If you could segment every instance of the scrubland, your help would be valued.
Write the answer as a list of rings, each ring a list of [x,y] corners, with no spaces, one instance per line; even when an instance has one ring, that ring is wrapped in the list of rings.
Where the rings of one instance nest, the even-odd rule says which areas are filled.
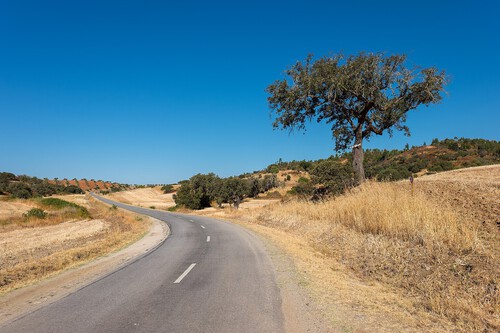
[[[500,165],[461,170],[458,175],[451,172],[416,179],[413,187],[407,182],[380,183],[368,182],[338,197],[316,203],[295,200],[285,201],[254,210],[226,211],[226,217],[239,220],[248,225],[261,226],[262,233],[278,242],[280,237],[288,240],[281,245],[290,252],[295,252],[296,258],[306,263],[300,268],[308,271],[304,275],[316,295],[325,302],[343,303],[353,313],[359,310],[365,321],[360,331],[424,331],[495,332],[500,330],[498,278],[500,274],[499,235],[496,224],[499,220],[498,207],[500,200]],[[387,323],[366,324],[369,320],[377,317]],[[391,318],[399,318],[400,326],[390,327]],[[338,321],[338,310],[333,310],[329,320]],[[336,299],[328,298],[327,293],[334,295]]]

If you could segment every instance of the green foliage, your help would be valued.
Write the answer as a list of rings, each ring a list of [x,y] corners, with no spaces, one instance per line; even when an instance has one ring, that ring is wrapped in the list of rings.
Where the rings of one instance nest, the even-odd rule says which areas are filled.
[[[394,166],[380,171],[377,176],[379,180],[388,181],[394,181],[402,179],[409,178],[410,177],[412,173],[407,169],[403,166]]]
[[[33,208],[23,214],[24,217],[27,218],[34,218],[45,219],[48,214],[43,210],[39,208]]]
[[[11,182],[7,187],[6,191],[13,197],[16,198],[26,199],[31,198],[33,194],[31,188],[28,184],[21,182]]]
[[[44,198],[40,200],[40,202],[43,206],[56,210],[60,210],[66,208],[70,208],[74,210],[79,218],[89,218],[90,214],[86,208],[71,202],[56,198]]]
[[[407,112],[420,106],[439,102],[442,98],[441,94],[447,81],[445,73],[435,68],[413,69],[406,67],[406,55],[395,55],[387,56],[382,53],[362,53],[351,56],[335,55],[314,60],[312,54],[302,62],[298,62],[286,71],[287,78],[273,83],[267,88],[269,107],[277,114],[272,127],[284,129],[295,129],[304,130],[307,123],[311,120],[324,121],[330,125],[335,142],[335,150],[344,151],[354,144],[352,148],[356,155],[353,160],[358,178],[362,181],[364,177],[362,147],[362,142],[375,134],[380,135],[387,131],[391,136],[393,129],[403,131],[409,136],[409,128],[405,125]]]
[[[300,182],[289,191],[290,194],[299,196],[300,197],[305,198],[309,198],[314,194],[315,188],[312,182],[308,181],[306,182]]]
[[[162,185],[161,189],[164,193],[165,194],[171,193],[175,192],[174,188],[172,184],[168,184],[163,186]]]
[[[85,193],[82,189],[74,185],[67,185],[62,191],[62,193],[67,194],[81,194]]]
[[[209,206],[215,197],[216,191],[221,185],[219,177],[212,173],[208,174],[198,174],[190,178],[189,181],[184,181],[180,182],[181,185],[174,197],[176,205],[184,206],[190,209],[202,209]]]
[[[174,206],[170,207],[166,210],[168,211],[171,212],[173,212],[177,211],[179,207],[176,205]]]
[[[7,188],[10,182],[16,179],[16,177],[14,174],[7,172],[0,172],[0,194],[6,193],[7,192]]]
[[[43,182],[38,184],[32,185],[32,189],[36,196],[49,196],[53,195],[57,193],[57,188],[56,186],[45,181]]]
[[[216,203],[220,208],[225,202],[237,208],[244,198],[249,197],[255,197],[259,194],[267,191],[272,188],[277,187],[278,183],[276,175],[267,175],[260,179],[252,176],[248,177],[238,177],[220,178],[211,172],[210,174],[199,174],[192,177],[188,180],[179,182],[180,187],[174,195],[174,199],[177,206],[182,206],[196,210],[211,206],[212,203]]]
[[[268,172],[269,172],[273,174],[277,174],[280,170],[278,166],[276,165],[270,165],[268,168]]]
[[[330,159],[318,163],[312,168],[311,173],[312,180],[314,184],[320,185],[325,188],[327,193],[335,195],[342,193],[347,188],[353,187],[357,184],[351,167],[347,163],[343,163],[335,159]]]

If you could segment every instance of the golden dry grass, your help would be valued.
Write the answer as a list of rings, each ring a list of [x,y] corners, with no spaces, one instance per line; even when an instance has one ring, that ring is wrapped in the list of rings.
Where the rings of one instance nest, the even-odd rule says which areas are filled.
[[[294,201],[276,204],[250,212],[233,212],[233,217],[284,231],[303,238],[315,249],[336,262],[335,268],[354,274],[363,281],[373,281],[396,289],[402,298],[411,298],[411,308],[404,310],[411,313],[424,311],[442,318],[455,330],[466,332],[492,332],[500,329],[498,313],[500,302],[497,279],[500,274],[499,259],[494,248],[498,247],[498,238],[481,238],[481,224],[455,211],[449,204],[429,199],[424,191],[415,190],[413,194],[409,186],[398,183],[375,183],[369,182],[345,195],[320,203]]]
[[[1,234],[0,271],[0,294],[37,281],[71,267],[77,266],[103,255],[113,252],[139,239],[149,229],[149,222],[143,221],[134,214],[124,211],[113,209],[94,199],[89,197],[89,211],[94,219],[81,221],[65,222],[56,215],[43,220],[32,220],[23,223],[22,227],[13,228],[11,224],[4,227]]]
[[[153,207],[157,209],[166,209],[175,206],[175,203],[173,199],[173,193],[165,194],[161,191],[160,187],[156,187],[152,188],[141,188],[127,191],[123,191],[112,193],[106,196],[113,200],[119,201],[124,203],[148,208]]]

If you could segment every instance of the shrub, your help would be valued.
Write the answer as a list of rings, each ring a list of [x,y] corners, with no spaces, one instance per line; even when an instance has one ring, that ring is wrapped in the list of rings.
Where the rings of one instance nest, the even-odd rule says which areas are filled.
[[[164,193],[165,194],[166,194],[170,193],[175,192],[175,191],[172,184],[169,184],[162,186],[161,189]]]
[[[26,218],[30,218],[32,217],[42,219],[46,218],[47,214],[45,211],[39,208],[33,208],[31,209],[22,215]]]
[[[72,194],[82,194],[85,192],[82,189],[74,185],[68,185],[70,186],[66,186],[63,190],[63,193]]]
[[[26,184],[21,182],[13,182],[15,183],[10,183],[7,188],[7,192],[11,194],[12,197],[17,198],[27,199],[32,197],[32,191],[29,185]]]
[[[325,188],[327,193],[335,195],[343,193],[345,189],[356,185],[356,182],[352,168],[349,163],[342,163],[337,160],[325,160],[318,163],[312,168],[311,173],[313,184],[321,185]]]
[[[45,198],[40,200],[40,203],[45,206],[53,209],[58,210],[68,207],[69,207],[73,208],[76,212],[78,217],[83,218],[89,218],[90,214],[86,208],[71,202],[70,202],[56,198]]]

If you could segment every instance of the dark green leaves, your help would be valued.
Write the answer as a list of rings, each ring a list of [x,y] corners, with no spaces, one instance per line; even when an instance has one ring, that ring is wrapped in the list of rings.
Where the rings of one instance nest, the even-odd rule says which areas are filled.
[[[342,56],[324,57],[314,61],[312,56],[308,56],[303,62],[298,62],[286,72],[287,78],[274,83],[267,88],[269,106],[276,116],[273,124],[274,128],[304,130],[307,121],[313,119],[331,124],[337,150],[343,150],[353,143],[355,130],[361,125],[363,138],[367,138],[374,134],[380,135],[386,130],[390,132],[393,128],[410,133],[404,123],[406,119],[406,112],[419,106],[439,102],[447,80],[445,73],[432,67],[420,70],[405,67],[406,55],[385,56],[381,53],[361,53],[347,57]]]

